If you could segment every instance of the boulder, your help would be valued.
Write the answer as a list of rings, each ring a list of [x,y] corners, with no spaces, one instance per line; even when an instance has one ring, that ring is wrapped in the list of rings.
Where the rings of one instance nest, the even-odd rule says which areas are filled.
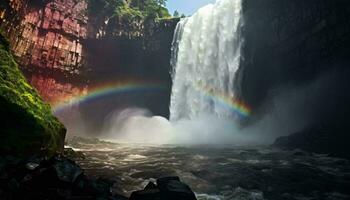
[[[32,160],[20,160],[13,158],[0,158],[0,186],[0,199],[63,199],[98,199],[121,200],[126,200],[127,198],[120,195],[113,195],[111,191],[114,181],[100,178],[93,180],[87,178],[81,168],[73,161],[59,155],[55,155],[49,159],[45,159],[39,162],[36,162]]]
[[[5,157],[0,157],[0,199],[35,199],[39,200],[44,199],[57,199],[68,200],[73,199],[90,200],[94,199],[107,200],[128,200],[128,198],[118,194],[113,194],[111,188],[114,187],[115,181],[107,179],[98,178],[93,180],[88,178],[80,167],[73,161],[60,155],[56,155],[48,159],[39,159],[35,157],[28,159],[19,159],[11,156]],[[180,181],[179,177],[166,177],[157,179],[156,184],[151,182],[142,190],[133,192],[129,200],[196,200],[196,196],[189,186]]]
[[[184,183],[180,181],[179,177],[163,177],[165,178],[161,178],[157,179],[157,185],[151,182],[146,186],[144,190],[138,191],[133,192],[131,195],[130,200],[196,200],[196,197],[194,193],[190,188],[189,186]]]
[[[74,149],[72,148],[64,148],[63,155],[68,158],[76,161],[79,160],[84,160],[85,158],[85,154],[83,152],[79,151],[74,151]]]

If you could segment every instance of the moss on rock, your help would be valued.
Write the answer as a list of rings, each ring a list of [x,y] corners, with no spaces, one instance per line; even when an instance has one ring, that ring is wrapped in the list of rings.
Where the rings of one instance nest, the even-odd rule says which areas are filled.
[[[37,93],[36,90],[29,85],[19,69],[17,64],[9,50],[9,43],[1,33],[0,36],[0,112],[1,116],[0,135],[0,154],[6,154],[23,155],[37,153],[42,153],[46,155],[51,155],[63,149],[64,141],[66,130],[64,126],[59,122],[57,118],[53,116],[49,105],[43,102],[43,101]]]

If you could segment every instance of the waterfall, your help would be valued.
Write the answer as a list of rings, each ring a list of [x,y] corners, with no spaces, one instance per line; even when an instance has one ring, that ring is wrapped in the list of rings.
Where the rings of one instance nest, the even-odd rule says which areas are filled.
[[[177,121],[181,119],[192,119],[201,114],[214,114],[219,117],[237,117],[230,102],[237,97],[238,91],[235,91],[235,81],[240,62],[242,41],[240,34],[242,24],[241,19],[241,0],[218,0],[215,4],[208,5],[198,10],[193,16],[184,19],[179,22],[175,31],[172,49],[172,58],[171,62],[173,69],[172,75],[173,81],[170,109],[170,121]]]

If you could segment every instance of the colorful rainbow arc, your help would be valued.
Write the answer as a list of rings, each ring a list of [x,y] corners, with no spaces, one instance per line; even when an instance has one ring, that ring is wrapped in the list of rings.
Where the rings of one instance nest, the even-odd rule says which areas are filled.
[[[215,91],[199,85],[196,85],[195,88],[198,91],[206,98],[211,100],[224,107],[229,109],[235,113],[240,117],[245,117],[243,118],[250,116],[251,112],[251,108],[246,104],[244,102],[232,97],[231,97],[224,93],[216,92]]]
[[[68,99],[53,106],[53,112],[56,113],[60,111],[75,105],[82,103],[90,102],[106,96],[120,94],[124,93],[139,92],[154,92],[167,91],[168,89],[164,84],[152,82],[134,82],[125,82],[111,83],[91,89],[88,94],[75,97],[71,99]],[[232,111],[242,117],[247,117],[251,114],[251,110],[248,105],[243,102],[228,96],[222,93],[215,92],[206,88],[197,86],[196,88],[204,97],[214,101],[220,105],[231,110]]]
[[[88,94],[83,95],[72,98],[53,105],[53,112],[56,113],[70,107],[74,105],[77,105],[81,103],[91,102],[98,99],[102,97],[107,97],[105,96],[120,94],[124,93],[139,92],[155,92],[166,91],[167,87],[163,84],[159,83],[145,82],[120,82],[116,83],[110,83],[90,89],[88,93]]]

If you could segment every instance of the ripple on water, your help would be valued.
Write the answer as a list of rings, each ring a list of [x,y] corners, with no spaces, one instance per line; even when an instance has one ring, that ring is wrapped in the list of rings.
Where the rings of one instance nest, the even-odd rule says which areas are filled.
[[[224,198],[223,196],[217,195],[200,194],[196,194],[197,199],[200,200],[223,200]]]
[[[310,196],[312,192],[321,187],[327,188],[336,192],[329,196],[341,199],[346,199],[350,193],[345,187],[338,186],[350,184],[350,172],[349,161],[334,158],[323,155],[303,154],[275,149],[267,148],[258,148],[254,150],[234,148],[230,149],[189,147],[185,148],[176,148],[163,146],[155,147],[118,145],[95,145],[93,149],[88,145],[80,144],[79,148],[86,155],[86,159],[77,161],[84,170],[88,169],[88,175],[101,175],[105,177],[119,177],[117,185],[123,187],[118,189],[122,194],[128,196],[131,191],[141,189],[150,181],[160,177],[177,175],[197,193],[198,200],[229,200],[252,199],[257,200],[283,198],[283,194],[288,193],[293,197],[300,196]],[[325,191],[320,193],[327,196]],[[111,152],[105,154],[106,149]],[[301,190],[304,194],[298,194]],[[260,189],[255,191],[251,189]]]
[[[147,157],[142,155],[136,154],[132,154],[128,155],[125,159],[124,157],[123,161],[133,161],[147,159]]]

